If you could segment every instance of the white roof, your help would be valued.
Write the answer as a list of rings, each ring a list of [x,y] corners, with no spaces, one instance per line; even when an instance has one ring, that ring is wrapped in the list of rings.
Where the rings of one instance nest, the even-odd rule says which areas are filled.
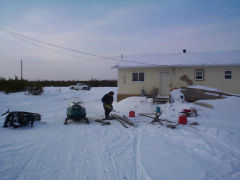
[[[116,64],[112,67],[117,69],[128,68],[141,68],[170,67],[182,67],[205,66],[230,66],[235,65],[239,66],[240,64],[240,50],[236,50],[232,51],[228,51],[208,52],[192,52],[180,53],[158,54],[152,54],[138,55],[124,56],[123,59],[116,63]]]

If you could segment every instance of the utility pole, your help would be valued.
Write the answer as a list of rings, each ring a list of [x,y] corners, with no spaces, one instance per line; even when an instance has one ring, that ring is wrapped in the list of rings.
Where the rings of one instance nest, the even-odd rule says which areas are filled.
[[[21,61],[21,81],[22,79],[22,59]]]

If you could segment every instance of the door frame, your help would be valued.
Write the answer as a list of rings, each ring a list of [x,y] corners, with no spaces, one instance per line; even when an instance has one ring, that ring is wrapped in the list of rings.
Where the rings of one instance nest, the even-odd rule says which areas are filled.
[[[159,71],[159,95],[162,96],[168,96],[168,95],[170,91],[170,71]],[[167,77],[168,84],[167,82],[167,87],[165,87],[168,92],[167,95],[162,95],[161,92],[161,73],[168,73],[168,79]]]

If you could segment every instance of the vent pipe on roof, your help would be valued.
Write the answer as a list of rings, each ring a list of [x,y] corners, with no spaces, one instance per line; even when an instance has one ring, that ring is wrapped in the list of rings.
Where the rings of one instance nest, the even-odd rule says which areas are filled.
[[[183,49],[183,53],[186,53],[186,49]]]

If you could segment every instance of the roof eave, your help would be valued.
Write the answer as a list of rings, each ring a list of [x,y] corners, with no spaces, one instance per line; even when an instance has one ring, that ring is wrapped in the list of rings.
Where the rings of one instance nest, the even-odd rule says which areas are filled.
[[[240,66],[240,63],[235,63],[231,64],[204,64],[188,65],[179,64],[177,65],[165,65],[149,66],[115,66],[117,65],[113,66],[112,65],[112,69],[129,69],[144,68],[169,68],[184,67],[209,67],[218,66],[220,67],[225,66],[229,67],[230,66]]]

